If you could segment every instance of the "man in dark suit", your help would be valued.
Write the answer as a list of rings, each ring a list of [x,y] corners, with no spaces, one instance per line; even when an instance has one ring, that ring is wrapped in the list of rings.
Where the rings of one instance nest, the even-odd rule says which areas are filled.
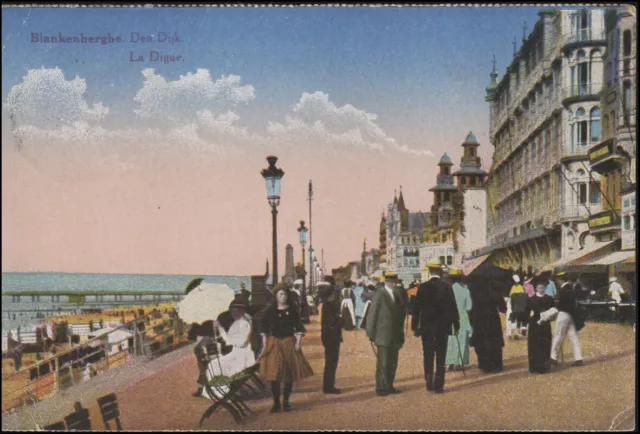
[[[404,322],[406,315],[406,308],[407,298],[406,291],[401,291],[397,289],[398,278],[396,272],[386,272],[385,277],[385,283],[383,288],[375,292],[367,314],[366,327],[367,336],[376,347],[377,364],[376,369],[376,393],[379,397],[401,392],[393,387],[398,361],[399,349],[404,345]]]
[[[443,393],[445,374],[445,360],[448,341],[448,336],[459,331],[459,315],[452,287],[442,280],[442,269],[439,262],[430,262],[427,266],[429,270],[430,279],[419,286],[413,307],[411,327],[415,335],[422,338],[425,377],[427,390],[439,393]],[[435,377],[434,374],[434,354],[435,356]]]
[[[339,394],[342,390],[335,388],[335,380],[339,357],[340,346],[342,342],[342,324],[340,314],[340,308],[338,302],[337,292],[331,283],[325,281],[318,283],[318,291],[322,301],[321,326],[321,337],[322,343],[325,349],[325,364],[323,382],[323,392],[326,394]]]

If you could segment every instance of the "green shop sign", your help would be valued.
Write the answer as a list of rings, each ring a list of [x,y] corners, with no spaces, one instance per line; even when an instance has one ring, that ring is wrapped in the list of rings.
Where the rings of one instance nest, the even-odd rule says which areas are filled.
[[[612,154],[612,141],[608,141],[599,145],[598,145],[591,149],[589,153],[589,158],[591,164],[606,157]]]

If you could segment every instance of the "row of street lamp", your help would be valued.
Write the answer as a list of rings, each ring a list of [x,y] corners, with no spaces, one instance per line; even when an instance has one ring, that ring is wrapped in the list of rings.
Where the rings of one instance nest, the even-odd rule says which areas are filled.
[[[260,171],[265,181],[267,190],[267,200],[272,209],[272,254],[273,256],[272,281],[274,285],[278,283],[277,236],[277,208],[280,204],[281,182],[284,172],[281,168],[276,167],[277,157],[271,155],[266,158],[270,166]],[[318,279],[322,278],[322,269],[316,258],[313,255],[313,248],[310,243],[309,254],[310,252],[309,277],[310,288],[313,284],[314,278]],[[307,240],[307,233],[309,230],[305,225],[305,221],[301,220],[298,230],[300,242],[302,249],[302,262],[303,270],[305,267],[305,247]],[[303,297],[303,303],[306,303],[306,279],[303,275],[303,286],[304,290]],[[310,217],[311,215],[312,187],[310,182],[309,187]]]

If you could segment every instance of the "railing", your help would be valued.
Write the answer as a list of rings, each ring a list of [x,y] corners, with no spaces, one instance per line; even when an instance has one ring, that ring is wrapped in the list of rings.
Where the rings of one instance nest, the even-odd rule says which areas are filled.
[[[564,205],[560,217],[564,220],[569,219],[588,218],[590,215],[600,211],[601,207],[600,206],[596,207],[589,204],[589,203],[582,204]]]
[[[592,29],[592,28],[578,30],[570,33],[568,33],[563,35],[563,45],[579,42],[594,41],[602,41],[606,40],[605,30],[601,28]]]
[[[583,142],[578,142],[572,146],[569,146],[567,150],[566,146],[563,150],[563,154],[562,157],[577,156],[583,156],[588,155],[589,149],[599,143],[599,141],[581,141]]]
[[[132,357],[152,357],[186,342],[186,327],[176,315],[158,323],[158,313],[153,313],[124,324],[110,331],[44,360],[28,366],[3,378],[2,412],[24,405],[30,400],[40,400],[57,394],[57,392],[89,379],[98,374],[127,361]],[[126,338],[118,342],[108,342],[110,334],[124,330],[131,333],[131,338]],[[9,389],[5,385],[25,383]],[[133,339],[133,347],[128,340]],[[127,340],[127,346],[122,345]]]
[[[437,175],[437,184],[439,185],[454,184],[454,182],[453,175]]]
[[[598,96],[602,88],[602,82],[588,82],[586,83],[579,83],[572,86],[568,86],[564,88],[564,98],[580,97],[593,96]]]

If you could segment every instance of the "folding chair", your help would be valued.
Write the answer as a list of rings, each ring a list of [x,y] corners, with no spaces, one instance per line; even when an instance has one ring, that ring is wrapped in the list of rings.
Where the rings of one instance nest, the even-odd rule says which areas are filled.
[[[66,424],[69,431],[73,430],[86,431],[92,431],[92,429],[89,417],[89,413],[88,409],[82,408],[70,414],[64,418]]]
[[[247,412],[252,412],[250,408],[246,405],[238,395],[238,391],[244,386],[252,375],[244,371],[231,377],[216,376],[210,364],[211,358],[206,355],[202,355],[202,362],[206,362],[207,370],[211,379],[203,386],[213,403],[205,412],[201,418],[199,425],[202,426],[203,422],[220,408],[224,408],[233,416],[236,423],[240,423],[242,417],[247,416]],[[216,350],[211,350],[214,354]]]
[[[110,431],[112,430],[110,425],[108,421],[115,420],[116,427],[117,431],[122,431],[122,429],[119,417],[119,412],[117,400],[115,392],[102,397],[98,398],[98,402],[103,421],[106,429]]]
[[[45,431],[66,431],[66,426],[64,421],[60,421],[43,427],[44,432]]]

